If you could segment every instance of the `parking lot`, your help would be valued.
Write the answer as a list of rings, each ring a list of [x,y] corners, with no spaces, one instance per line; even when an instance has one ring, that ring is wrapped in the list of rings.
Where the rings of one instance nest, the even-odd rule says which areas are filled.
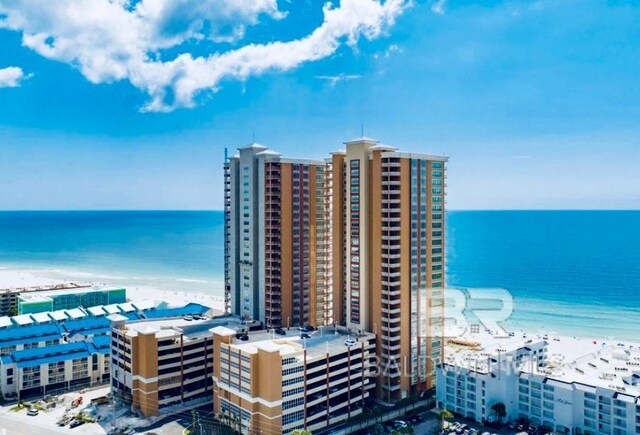
[[[445,429],[439,432],[443,435],[529,435],[552,435],[554,432],[549,432],[544,428],[531,426],[527,424],[513,423],[498,426],[494,424],[486,425],[480,424],[473,420],[458,418],[451,422],[445,422]]]
[[[19,435],[45,433],[107,434],[103,425],[108,421],[107,416],[112,414],[111,410],[105,407],[95,408],[91,405],[91,400],[106,395],[109,390],[108,386],[81,392],[68,393],[52,397],[45,401],[35,401],[21,406],[17,403],[11,403],[0,407],[0,435]],[[61,427],[57,424],[66,414],[69,418],[65,425]],[[79,414],[87,417],[79,424],[80,419],[73,418]],[[78,420],[74,427],[70,427],[74,420]],[[78,403],[78,397],[82,397],[82,404]],[[101,421],[92,423],[93,419]],[[76,400],[76,405],[71,404]]]

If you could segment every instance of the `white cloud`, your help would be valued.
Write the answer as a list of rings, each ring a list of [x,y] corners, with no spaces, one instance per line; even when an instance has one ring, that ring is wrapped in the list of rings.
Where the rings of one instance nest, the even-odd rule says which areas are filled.
[[[352,74],[346,74],[342,73],[337,75],[323,75],[315,76],[316,79],[325,80],[329,82],[332,88],[339,82],[359,79],[363,76]]]
[[[439,15],[444,15],[445,11],[445,7],[447,2],[447,0],[434,0],[434,1],[431,8],[432,12]]]
[[[373,56],[374,59],[384,59],[388,58],[394,53],[402,53],[403,49],[396,44],[391,44],[386,50],[380,53],[375,53]]]
[[[0,69],[0,88],[7,87],[19,87],[24,80],[28,79],[32,75],[25,75],[22,69],[18,67],[13,66]]]
[[[278,10],[277,0],[141,0],[137,3],[127,0],[0,0],[0,27],[22,32],[23,45],[50,59],[74,65],[92,83],[104,83],[126,80],[149,95],[150,99],[142,110],[169,111],[179,107],[193,107],[198,94],[204,91],[216,91],[223,80],[242,80],[272,70],[290,70],[306,62],[318,60],[331,55],[344,43],[354,46],[360,38],[372,39],[379,36],[410,5],[410,0],[343,0],[336,7],[327,2],[323,7],[324,21],[308,35],[297,40],[245,45],[222,53],[214,52],[195,57],[187,48],[204,39],[239,42],[243,37],[246,27],[258,24],[261,16],[284,20],[285,14]]]

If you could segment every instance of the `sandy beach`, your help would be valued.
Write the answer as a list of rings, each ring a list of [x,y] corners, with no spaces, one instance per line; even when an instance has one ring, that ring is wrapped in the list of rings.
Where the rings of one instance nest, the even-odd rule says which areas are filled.
[[[29,287],[36,287],[53,285],[72,282],[75,281],[61,280],[49,277],[38,275],[27,270],[19,270],[4,268],[0,269],[0,289],[20,288]]]
[[[44,276],[29,270],[9,269],[0,269],[0,289],[23,288],[43,287],[70,283],[103,287],[114,286],[125,286],[128,299],[134,301],[151,300],[157,303],[165,302],[170,306],[181,306],[193,302],[224,312],[224,301],[223,297],[196,291],[190,292],[161,289],[148,286],[141,286],[137,285],[129,286],[119,281],[117,283],[69,278],[70,279],[62,279],[50,276]]]
[[[156,302],[165,302],[171,306],[182,306],[189,303],[197,303],[220,311],[224,311],[224,298],[217,296],[196,292],[186,292],[166,290],[157,289],[149,287],[136,287],[127,287],[127,296],[131,301],[152,300]]]
[[[55,269],[46,270],[28,269],[0,268],[0,289],[34,287],[42,287],[69,283],[106,287],[111,286],[126,287],[128,299],[134,301],[151,300],[156,304],[164,302],[170,306],[182,306],[191,302],[198,303],[219,311],[224,311],[224,299],[221,295],[221,283],[216,282],[214,286],[217,290],[210,292],[200,291],[199,282],[195,280],[192,290],[170,289],[172,281],[162,282],[170,288],[164,288],[148,285],[148,280],[143,281],[139,278],[132,278],[66,271]],[[549,341],[555,344],[559,342],[553,338],[564,338],[563,343],[572,343],[577,349],[596,349],[601,347],[603,342],[607,344],[621,342],[631,346],[638,346],[636,340],[610,336],[599,336],[577,329],[571,333],[564,331],[559,332],[541,325],[537,327],[518,325],[507,322],[503,327],[519,336],[527,335],[531,338],[539,338],[548,337]],[[458,329],[447,327],[448,336],[469,336],[467,332]],[[184,279],[173,279],[180,282],[191,281]],[[147,285],[140,285],[141,281]]]

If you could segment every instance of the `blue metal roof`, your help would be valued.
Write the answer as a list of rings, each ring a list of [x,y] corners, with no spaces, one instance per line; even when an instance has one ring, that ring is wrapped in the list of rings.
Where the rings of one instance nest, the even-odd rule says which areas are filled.
[[[98,348],[110,348],[111,344],[111,336],[109,335],[100,335],[102,336],[97,336],[93,337],[92,341],[94,345]]]
[[[62,336],[58,333],[55,334],[43,335],[21,338],[17,339],[4,341],[0,342],[1,346],[3,347],[16,346],[22,344],[26,344],[37,343],[43,341],[45,342],[58,339]]]
[[[140,318],[140,317],[137,313],[133,312],[129,312],[125,313],[124,312],[122,313],[117,313],[123,316],[128,318],[130,320],[139,320]]]
[[[71,337],[77,334],[81,334],[85,336],[95,336],[108,334],[110,332],[110,328],[94,328],[96,329],[76,330],[74,331],[69,334]]]
[[[210,310],[208,307],[195,303],[190,303],[183,307],[176,308],[160,309],[152,310],[144,312],[144,316],[150,319],[178,317],[189,315],[200,315],[205,313]]]
[[[95,317],[91,318],[86,318],[82,319],[65,321],[61,324],[64,329],[68,332],[88,330],[92,329],[101,328],[109,328],[110,324],[109,320],[104,317]]]
[[[82,350],[86,350],[86,344],[83,342],[78,342],[74,343],[67,343],[43,347],[29,349],[17,351],[12,354],[14,361],[19,361],[51,355],[66,353]]]
[[[30,337],[34,337],[59,333],[59,326],[56,324],[38,324],[36,325],[29,325],[4,329],[0,329],[0,345],[4,345],[3,342],[6,341]]]
[[[106,335],[93,337],[91,342],[76,342],[29,349],[14,352],[13,354],[1,357],[0,362],[3,364],[16,364],[18,368],[30,367],[42,364],[46,364],[80,358],[85,358],[97,353],[104,354],[108,354],[110,350],[111,337]]]
[[[29,360],[19,361],[16,364],[18,368],[32,367],[43,364],[48,364],[56,362],[65,361],[71,359],[85,358],[90,356],[90,353],[86,349],[84,350],[68,353],[58,355],[46,356]]]

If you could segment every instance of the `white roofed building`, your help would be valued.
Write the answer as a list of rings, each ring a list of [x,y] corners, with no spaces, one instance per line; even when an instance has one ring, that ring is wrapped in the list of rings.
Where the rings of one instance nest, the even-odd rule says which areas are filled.
[[[623,343],[604,344],[578,339],[544,337],[547,339],[495,339],[492,345],[471,340],[451,340],[447,348],[447,358],[437,370],[437,406],[480,422],[495,420],[495,414],[491,407],[498,402],[504,404],[507,414],[505,420],[525,419],[535,425],[548,427],[556,433],[605,434],[616,435],[640,433],[640,347]]]

